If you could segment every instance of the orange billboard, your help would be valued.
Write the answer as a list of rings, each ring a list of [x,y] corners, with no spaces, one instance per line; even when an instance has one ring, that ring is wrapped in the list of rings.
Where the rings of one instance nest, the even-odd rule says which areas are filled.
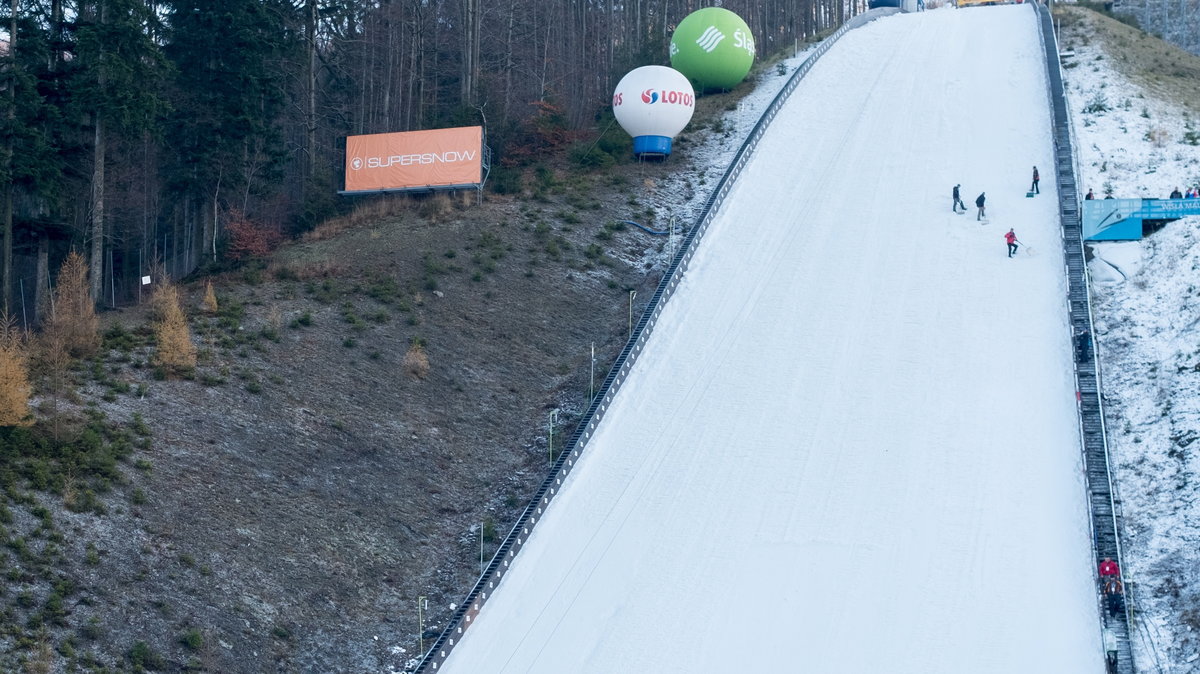
[[[355,192],[478,186],[482,181],[482,126],[351,136],[346,138],[345,193]]]

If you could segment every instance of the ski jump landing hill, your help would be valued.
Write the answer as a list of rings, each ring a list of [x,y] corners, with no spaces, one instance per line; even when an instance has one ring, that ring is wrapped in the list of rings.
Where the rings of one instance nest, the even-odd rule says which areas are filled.
[[[1118,556],[1102,428],[1087,426],[1099,406],[1094,363],[1074,363],[1069,328],[1090,324],[1067,118],[1050,26],[1045,8],[1023,5],[889,15],[826,41],[768,110],[722,180],[562,457],[479,581],[420,665],[420,670],[477,673],[797,671],[847,673],[1098,672],[1105,666],[1095,579],[1097,556]],[[949,191],[958,182],[968,198],[987,190],[990,224],[951,213]],[[1039,198],[1025,199],[1031,164],[1059,169]],[[1120,616],[1106,626],[1122,672],[1132,671]],[[1016,258],[1006,257],[1003,234],[1012,226],[1027,245]]]

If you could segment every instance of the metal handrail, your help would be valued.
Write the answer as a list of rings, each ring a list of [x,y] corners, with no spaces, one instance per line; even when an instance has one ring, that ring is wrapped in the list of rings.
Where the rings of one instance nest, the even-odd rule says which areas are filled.
[[[1079,418],[1081,451],[1083,455],[1094,557],[1113,557],[1124,574],[1118,511],[1105,423],[1099,359],[1091,308],[1091,290],[1084,252],[1080,200],[1077,179],[1079,164],[1074,148],[1076,140],[1062,75],[1057,38],[1048,6],[1037,3],[1041,30],[1039,34],[1045,53],[1056,150],[1065,150],[1068,160],[1065,164],[1056,157],[1055,166],[1059,187],[1066,186],[1073,194],[1073,213],[1069,211],[1061,194],[1059,199],[1060,219],[1063,230],[1064,259],[1068,280],[1068,310],[1071,327],[1085,326],[1093,336],[1089,372],[1076,357],[1075,376],[1080,395]],[[1126,596],[1122,612],[1110,620],[1101,613],[1101,625],[1106,637],[1112,634],[1116,637],[1116,674],[1134,674],[1130,637],[1129,603]],[[1090,457],[1088,423],[1098,428],[1099,457]],[[1092,478],[1088,463],[1089,457],[1103,462],[1103,479],[1098,485]],[[1081,393],[1086,389],[1094,389],[1095,409],[1086,409]],[[1113,550],[1100,550],[1100,531],[1111,535]],[[1076,307],[1070,298],[1075,290],[1083,297],[1082,307]],[[1096,512],[1097,502],[1108,507],[1108,516]]]

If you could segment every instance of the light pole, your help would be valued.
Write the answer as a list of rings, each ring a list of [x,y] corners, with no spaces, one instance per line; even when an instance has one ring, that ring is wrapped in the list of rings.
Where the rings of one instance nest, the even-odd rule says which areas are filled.
[[[676,217],[672,216],[670,220],[668,235],[668,247],[669,251],[668,266],[674,261],[676,246]]]
[[[423,611],[427,606],[427,600],[425,596],[419,596],[418,598],[419,648],[420,653],[424,656],[425,652],[423,644],[424,626]]]
[[[554,427],[558,419],[559,409],[556,408],[550,412],[549,416],[548,431],[549,429],[548,440],[549,459],[552,464],[554,460],[553,455],[553,435]]]
[[[629,297],[629,338],[633,337],[632,336],[632,311],[634,300],[636,296],[636,291],[631,289]]]

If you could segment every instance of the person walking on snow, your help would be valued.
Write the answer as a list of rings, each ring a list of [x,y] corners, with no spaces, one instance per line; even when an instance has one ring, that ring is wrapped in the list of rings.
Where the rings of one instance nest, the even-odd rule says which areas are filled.
[[[1089,188],[1089,189],[1085,197],[1086,200],[1094,200],[1095,196],[1093,190]]]
[[[1032,175],[1032,183],[1030,191],[1036,194],[1040,194],[1039,183],[1039,179],[1040,179],[1038,170],[1036,166],[1033,166]]]
[[[1008,257],[1011,258],[1016,252],[1018,248],[1018,241],[1013,229],[1011,229],[1004,235],[1008,246]]]
[[[953,200],[952,210],[956,213],[959,213],[958,208],[961,206],[963,214],[967,209],[960,196],[960,184],[956,184],[953,188],[952,194]]]
[[[975,201],[975,203],[978,209],[977,220],[982,220],[985,214],[985,193],[981,193]]]

